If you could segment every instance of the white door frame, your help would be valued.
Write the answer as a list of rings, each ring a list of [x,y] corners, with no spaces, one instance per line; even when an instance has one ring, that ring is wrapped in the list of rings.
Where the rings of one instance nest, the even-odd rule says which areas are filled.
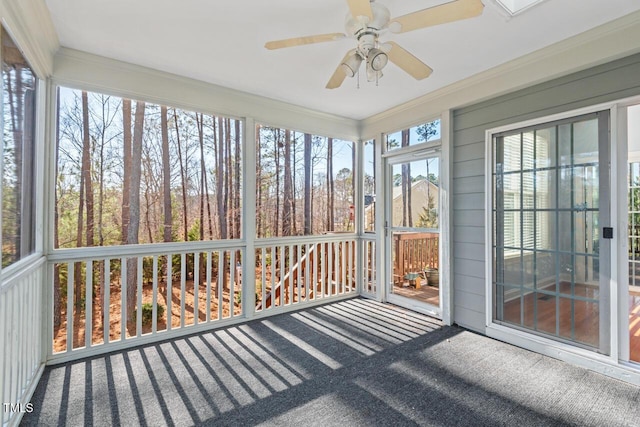
[[[451,237],[450,218],[451,214],[450,193],[452,186],[451,174],[452,160],[450,155],[451,111],[447,110],[440,115],[440,142],[432,141],[407,147],[386,152],[386,134],[379,134],[379,143],[376,150],[376,186],[379,200],[385,201],[381,214],[376,216],[377,254],[377,268],[378,276],[377,296],[380,301],[396,303],[405,307],[441,318],[444,324],[452,325],[454,320],[453,309],[453,293],[451,287]],[[428,157],[437,151],[439,155],[440,189],[439,193],[440,223],[439,261],[440,277],[440,307],[435,311],[426,304],[417,304],[413,300],[405,298],[398,300],[392,297],[389,301],[388,283],[392,281],[390,239],[387,235],[391,214],[390,210],[391,184],[389,165]]]
[[[627,108],[634,105],[640,105],[640,96],[622,100],[617,105],[616,112],[617,120],[612,127],[616,126],[617,141],[616,148],[617,152],[612,153],[612,162],[614,153],[618,167],[615,169],[617,173],[613,177],[617,203],[612,205],[612,209],[617,210],[617,222],[619,242],[617,246],[617,268],[619,294],[618,299],[618,347],[619,351],[618,358],[621,363],[626,364],[630,363],[629,309],[628,304],[629,287],[628,252],[628,180],[629,162],[640,162],[640,154],[636,153],[630,155],[628,151],[628,121]],[[639,370],[638,364],[634,362],[631,366]]]
[[[629,349],[627,297],[628,293],[627,238],[627,190],[627,166],[626,106],[640,104],[640,96],[608,103],[601,104],[488,130],[486,131],[485,174],[486,203],[485,214],[486,268],[485,272],[486,284],[485,290],[486,294],[486,335],[501,340],[611,376],[640,385],[640,370],[637,364],[629,364],[628,359]],[[492,208],[493,190],[491,177],[492,159],[491,142],[493,134],[516,128],[524,127],[554,121],[608,109],[610,113],[610,194],[610,211],[614,232],[610,257],[612,266],[618,266],[610,270],[610,355],[603,355],[565,343],[493,323],[492,316],[492,255],[491,240],[493,232],[490,213]]]

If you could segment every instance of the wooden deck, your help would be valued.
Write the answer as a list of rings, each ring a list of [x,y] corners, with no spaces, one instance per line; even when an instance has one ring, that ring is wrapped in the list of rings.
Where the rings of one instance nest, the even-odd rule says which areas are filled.
[[[397,285],[393,287],[393,292],[394,294],[415,300],[424,302],[434,306],[439,306],[440,301],[439,298],[439,289],[438,287],[423,285],[418,289],[413,286],[405,286]]]

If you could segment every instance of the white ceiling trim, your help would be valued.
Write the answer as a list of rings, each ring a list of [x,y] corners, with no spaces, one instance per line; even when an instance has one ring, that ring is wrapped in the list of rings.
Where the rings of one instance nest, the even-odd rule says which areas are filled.
[[[381,133],[413,125],[437,115],[446,110],[466,106],[492,98],[545,81],[640,52],[640,47],[637,42],[640,38],[640,11],[628,15],[573,37],[470,77],[370,117],[362,121],[362,139],[374,138]]]
[[[41,79],[51,76],[53,69],[53,56],[60,47],[58,36],[51,19],[49,11],[44,0],[28,1],[18,1],[2,0],[2,18],[3,24],[25,56],[36,73]]]

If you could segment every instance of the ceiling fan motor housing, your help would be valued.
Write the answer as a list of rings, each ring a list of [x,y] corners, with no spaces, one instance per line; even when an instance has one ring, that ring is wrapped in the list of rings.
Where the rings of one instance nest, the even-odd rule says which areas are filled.
[[[366,16],[359,16],[353,17],[350,13],[346,15],[345,26],[345,30],[347,34],[350,34],[357,38],[359,33],[363,31],[373,31],[377,33],[386,27],[390,19],[390,12],[385,6],[377,3],[370,3],[373,16],[371,20]]]
[[[358,45],[356,51],[356,55],[360,57],[355,60],[354,55],[342,64],[347,72],[347,75],[354,76],[362,60],[366,60],[368,64],[368,68],[375,64],[372,71],[380,71],[387,62],[386,54],[378,49],[378,38],[382,30],[385,29],[390,19],[390,11],[383,5],[373,2],[370,4],[373,16],[373,19],[363,15],[357,16],[347,15],[345,23],[345,31],[357,39]],[[375,58],[370,58],[370,52],[374,53]]]

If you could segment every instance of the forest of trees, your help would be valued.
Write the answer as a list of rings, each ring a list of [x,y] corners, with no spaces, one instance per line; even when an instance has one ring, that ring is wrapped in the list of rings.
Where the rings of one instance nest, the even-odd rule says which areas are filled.
[[[243,182],[241,121],[105,95],[61,88],[58,99],[58,117],[55,246],[61,248],[140,243],[170,242],[240,238]],[[256,129],[257,147],[256,178],[256,221],[257,237],[287,236],[353,230],[353,218],[350,212],[354,193],[353,168],[355,156],[353,143],[258,124]]]
[[[58,116],[55,247],[74,247],[234,238],[240,238],[241,200],[241,124],[238,120],[218,117],[104,95],[71,90],[62,88],[58,100]]]
[[[350,209],[354,203],[354,184],[353,173],[355,162],[354,143],[264,126],[258,128],[258,159],[256,167],[257,185],[256,227],[258,237],[267,237],[318,234],[335,231],[354,231],[354,219]]]
[[[32,253],[35,249],[34,182],[35,172],[32,167],[35,157],[35,117],[36,83],[35,75],[21,53],[3,27],[2,30],[2,53],[3,105],[2,189],[2,266],[5,267]]]

